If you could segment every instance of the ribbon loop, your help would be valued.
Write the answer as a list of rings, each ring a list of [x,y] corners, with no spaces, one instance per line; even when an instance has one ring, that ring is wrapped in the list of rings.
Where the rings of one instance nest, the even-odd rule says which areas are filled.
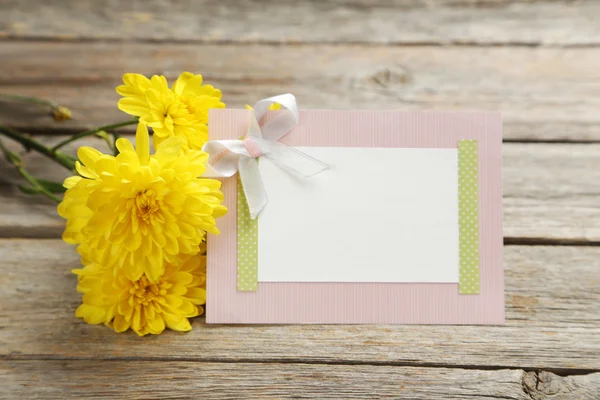
[[[299,113],[294,95],[288,93],[264,99],[257,102],[254,107],[254,116],[259,123],[272,104],[276,103],[283,107],[281,111],[277,113],[275,117],[261,127],[262,137],[266,139],[278,140],[297,124],[299,119]]]
[[[298,123],[299,115],[295,97],[288,93],[264,99],[257,102],[252,110],[246,136],[241,140],[210,140],[201,149],[209,154],[207,177],[230,177],[239,172],[242,185],[248,204],[251,218],[255,219],[268,202],[257,161],[258,157],[266,157],[287,170],[298,174],[304,177],[309,177],[328,169],[327,165],[291,147],[277,141],[286,134]],[[260,122],[273,103],[279,104],[283,107],[280,111],[276,111],[274,117],[261,126]]]

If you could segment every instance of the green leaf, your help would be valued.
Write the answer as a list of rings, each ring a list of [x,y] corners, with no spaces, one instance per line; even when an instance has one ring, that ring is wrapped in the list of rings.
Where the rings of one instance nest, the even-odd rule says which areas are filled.
[[[35,179],[35,181],[47,191],[53,193],[62,193],[66,192],[66,188],[63,187],[61,183],[57,182],[49,181],[41,179]],[[34,195],[42,193],[40,189],[30,186],[18,185],[19,190],[23,193],[30,195]]]
[[[18,189],[23,193],[29,195],[36,195],[42,193],[37,189],[29,186],[19,185],[18,184]]]
[[[59,182],[49,181],[41,179],[37,179],[37,182],[47,190],[52,193],[62,193],[66,192],[67,189]]]

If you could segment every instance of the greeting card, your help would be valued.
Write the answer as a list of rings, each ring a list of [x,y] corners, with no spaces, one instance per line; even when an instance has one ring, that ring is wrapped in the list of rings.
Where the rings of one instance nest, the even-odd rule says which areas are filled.
[[[216,109],[209,112],[209,142],[205,145],[213,175],[220,177],[228,214],[216,224],[221,234],[208,239],[207,323],[387,323],[420,324],[504,324],[501,206],[501,116],[494,112],[342,111],[298,110],[293,96],[288,94],[263,100],[248,110]]]

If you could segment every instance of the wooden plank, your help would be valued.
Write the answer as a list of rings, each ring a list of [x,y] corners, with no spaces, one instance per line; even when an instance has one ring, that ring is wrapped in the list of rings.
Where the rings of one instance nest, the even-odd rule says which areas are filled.
[[[163,399],[193,399],[204,398],[219,399],[312,398],[325,399],[404,398],[434,400],[439,399],[462,399],[473,396],[479,399],[498,399],[531,400],[522,385],[524,373],[518,370],[480,371],[453,369],[408,368],[384,366],[357,366],[335,365],[217,363],[173,362],[104,362],[92,360],[88,361],[34,361],[0,362],[0,374],[3,384],[0,388],[0,399],[28,398],[90,399],[94,398]],[[580,387],[572,393],[579,399],[590,399],[591,390],[600,389],[600,382],[587,376],[573,377]],[[555,381],[566,387],[562,382],[563,378],[558,377]]]
[[[286,364],[166,362],[143,362],[127,361],[107,362],[88,360],[84,361],[0,361],[0,377],[4,383],[0,388],[0,399],[28,398],[92,399],[101,398],[156,399],[196,399],[200,398],[223,399],[261,399],[270,398],[285,399],[312,398],[325,399],[404,398],[430,400],[474,398],[488,400],[508,399],[515,400],[594,400],[600,388],[600,373],[578,376],[561,377],[548,372],[526,373],[521,370],[502,370],[490,371],[436,368],[415,368],[382,366]]]
[[[505,237],[524,238],[545,238],[558,239],[563,238],[576,242],[598,242],[600,238],[600,222],[597,217],[600,210],[598,195],[600,191],[600,183],[594,183],[600,177],[599,164],[600,145],[596,144],[522,144],[513,143],[503,145],[503,204]]]
[[[504,143],[504,235],[511,240],[525,239],[531,241],[544,240],[578,242],[600,242],[600,220],[596,217],[600,212],[600,205],[597,200],[600,189],[600,171],[598,167],[600,150],[600,144],[550,144]],[[0,237],[60,237],[65,222],[55,214],[55,203],[42,197],[32,197],[21,194],[14,185],[24,182],[5,161],[0,158],[0,205]],[[34,153],[30,153],[23,157],[25,163],[34,175],[43,178],[60,181],[70,174],[67,170]],[[91,139],[68,147],[66,151],[74,155],[77,146],[86,144],[106,152],[107,146],[100,139]],[[65,138],[64,136],[45,136],[39,140],[52,145]],[[11,143],[11,148],[18,150],[18,146]]]
[[[5,1],[0,19],[0,37],[15,38],[36,38],[70,40],[113,40],[130,41],[137,40],[168,41],[258,43],[354,42],[402,44],[553,45],[600,45],[599,32],[595,17],[600,14],[600,5],[594,1],[544,1],[526,2],[511,0],[469,0],[465,1],[445,0],[422,1],[398,0],[293,1],[289,0],[219,1],[167,0],[115,2],[109,7],[97,2],[79,2],[75,0],[54,1],[41,4],[34,0]]]
[[[35,42],[0,42],[0,93],[15,93],[50,98],[73,109],[74,120],[55,125],[45,113],[35,108],[3,104],[0,108],[0,122],[29,130],[63,132],[119,121],[126,117],[116,107],[118,96],[114,90],[124,72],[136,72],[148,75],[164,74],[172,81],[181,71],[190,70],[203,73],[207,82],[214,84],[223,90],[225,102],[231,107],[238,107],[275,94],[291,92],[297,96],[301,108],[364,109],[479,109],[502,110],[505,123],[505,140],[576,141],[600,141],[600,85],[590,84],[597,81],[600,48],[563,48],[461,47],[330,45],[273,46],[263,45],[231,45],[120,43],[51,43]]]
[[[193,320],[193,330],[185,335],[170,331],[158,336],[141,339],[134,334],[116,334],[105,327],[88,325],[72,316],[81,299],[75,290],[76,278],[69,270],[78,267],[79,259],[73,248],[57,240],[0,240],[0,301],[1,305],[0,354],[6,359],[87,359],[134,360],[172,360],[234,362],[331,363],[445,367],[546,369],[563,373],[568,370],[587,371],[600,370],[600,278],[597,272],[600,267],[600,247],[533,247],[507,246],[505,253],[507,326],[413,326],[359,325],[355,326],[309,325],[281,326],[205,325],[202,318]]]

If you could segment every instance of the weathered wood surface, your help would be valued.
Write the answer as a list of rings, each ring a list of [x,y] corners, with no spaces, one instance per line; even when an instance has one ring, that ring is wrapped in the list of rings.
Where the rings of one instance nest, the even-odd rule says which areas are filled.
[[[485,45],[567,45],[576,46],[600,44],[600,29],[597,23],[600,7],[597,1],[545,0],[541,1],[489,0],[429,0],[425,1],[395,0],[294,1],[290,0],[217,1],[172,0],[134,1],[86,2],[67,0],[40,3],[34,0],[3,0],[0,18],[0,37],[11,38],[75,40],[158,41],[215,43],[320,43],[355,42],[375,44],[420,44],[435,45],[452,44]]]
[[[507,326],[336,326],[332,325],[274,326],[206,325],[201,317],[193,321],[193,330],[186,335],[170,331],[156,337],[139,338],[134,334],[117,335],[104,327],[87,325],[73,316],[81,296],[75,292],[76,277],[69,272],[80,264],[73,247],[58,240],[0,240],[1,287],[0,354],[5,359],[181,360],[231,362],[364,364],[433,367],[504,368],[540,369],[561,372],[572,370],[593,372],[600,368],[600,248],[521,246],[507,246],[505,253]]]
[[[598,373],[582,376],[578,376],[560,377],[548,372],[543,371],[541,372],[527,372],[523,377],[523,387],[530,399],[537,400],[542,400],[546,399],[551,400],[590,399],[598,399],[600,396],[600,374]]]
[[[114,90],[122,73],[164,74],[172,81],[183,69],[203,73],[206,80],[223,90],[225,103],[235,108],[273,94],[293,91],[303,108],[364,109],[490,109],[503,111],[506,142],[504,146],[504,240],[515,245],[505,246],[506,326],[209,326],[197,317],[189,334],[169,333],[141,339],[133,334],[116,334],[103,327],[86,325],[72,315],[80,300],[71,270],[79,265],[74,249],[57,239],[64,226],[50,201],[20,194],[13,184],[21,182],[6,162],[0,160],[0,393],[0,398],[337,398],[600,400],[600,142],[600,126],[600,43],[600,2],[588,0],[425,0],[224,1],[160,0],[124,2],[0,0],[0,92],[46,97],[73,108],[74,120],[57,125],[39,108],[0,102],[0,121],[36,134],[47,143],[57,142],[62,135],[127,118],[115,108],[118,97]],[[58,179],[69,174],[33,153],[23,156],[26,164],[37,176]],[[564,244],[557,247],[538,246],[543,243]]]
[[[505,143],[504,148],[504,234],[512,244],[516,240],[550,242],[585,243],[600,241],[600,203],[598,199],[600,192],[600,144],[555,144]],[[23,181],[5,160],[0,158],[0,201],[3,206],[0,210],[0,237],[60,237],[65,223],[55,212],[56,205],[43,197],[33,197],[20,194],[15,184]],[[59,181],[69,175],[69,171],[33,152],[23,155],[24,163],[35,176]],[[78,146],[88,144],[106,152],[106,146],[101,140],[93,139],[77,142],[65,149],[74,155]],[[62,136],[48,136],[39,138],[49,144],[55,144],[66,137]],[[11,148],[18,151],[20,146],[11,144]]]
[[[600,48],[431,47],[427,46],[303,45],[299,46],[183,44],[158,45],[150,43],[12,42],[0,42],[0,93],[15,93],[45,97],[73,108],[75,119],[59,125],[50,123],[48,117],[35,108],[0,103],[0,122],[38,132],[61,132],[79,130],[120,120],[124,116],[116,107],[118,96],[114,90],[124,72],[136,72],[148,75],[163,74],[172,80],[182,71],[187,70],[203,73],[206,80],[223,90],[225,102],[231,107],[238,107],[278,93],[293,92],[302,108],[365,109],[480,109],[501,110],[504,116],[505,139],[512,140],[600,141],[600,86],[594,83],[599,80]]]
[[[92,361],[18,361],[0,362],[0,379],[4,382],[0,389],[0,398],[75,398],[179,399],[184,398],[241,399],[263,399],[267,398],[288,399],[308,398],[327,399],[358,399],[363,398],[432,400],[473,398],[487,400],[509,399],[514,400],[593,400],[600,389],[600,373],[583,376],[562,377],[549,373],[528,373],[518,370],[483,371],[441,368],[437,369],[378,366],[316,365],[298,364],[276,364],[276,372],[270,364],[243,363],[147,362],[123,361],[107,363]],[[542,376],[544,380],[541,387],[537,380]]]

